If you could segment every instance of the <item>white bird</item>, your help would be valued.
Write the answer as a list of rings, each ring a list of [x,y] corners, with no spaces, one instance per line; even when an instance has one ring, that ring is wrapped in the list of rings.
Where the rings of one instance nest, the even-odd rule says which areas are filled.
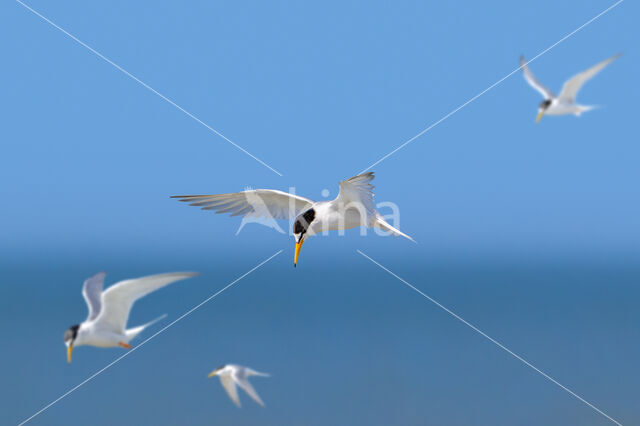
[[[247,190],[242,192],[211,195],[187,195],[171,196],[194,206],[198,206],[205,210],[213,210],[219,213],[229,213],[233,216],[274,218],[290,220],[295,218],[293,233],[296,241],[294,264],[296,267],[301,246],[307,237],[330,230],[345,230],[361,226],[379,228],[396,236],[402,236],[413,241],[413,239],[392,226],[378,213],[374,206],[372,189],[375,187],[370,183],[374,178],[374,172],[368,172],[339,182],[340,192],[335,200],[315,202],[307,198],[277,190],[265,189]]]
[[[219,367],[213,371],[207,376],[210,378],[215,376],[219,376],[222,385],[233,402],[239,407],[241,406],[236,385],[240,386],[249,396],[262,406],[266,406],[265,405],[247,378],[255,376],[269,377],[269,374],[258,372],[250,368],[238,365],[228,364]]]
[[[524,77],[528,84],[544,96],[544,101],[540,103],[535,123],[539,122],[543,115],[563,115],[572,114],[579,116],[584,112],[596,107],[581,105],[576,103],[576,96],[578,92],[585,83],[622,54],[617,54],[574,76],[565,82],[559,95],[556,96],[553,92],[538,81],[528,67],[524,57],[519,58]]]
[[[128,329],[126,327],[130,311],[136,300],[158,289],[174,282],[195,276],[197,273],[170,273],[154,275],[121,281],[102,291],[106,272],[101,272],[92,276],[84,282],[82,293],[88,307],[89,313],[87,318],[84,322],[72,326],[65,332],[64,341],[67,347],[67,354],[68,362],[71,362],[72,353],[74,346],[88,345],[100,347],[114,347],[119,346],[130,349],[129,342],[147,327],[166,316],[164,315],[143,325]]]

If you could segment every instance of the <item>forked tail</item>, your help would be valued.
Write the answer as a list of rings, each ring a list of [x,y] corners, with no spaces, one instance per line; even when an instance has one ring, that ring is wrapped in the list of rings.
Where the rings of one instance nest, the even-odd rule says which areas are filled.
[[[392,226],[387,222],[380,216],[376,216],[371,219],[371,226],[381,229],[390,233],[395,236],[401,236],[407,238],[415,243],[416,241],[411,237],[397,229]]]
[[[126,330],[125,333],[127,336],[129,342],[133,339],[146,328],[163,319],[168,315],[164,314],[149,322],[139,326],[129,329]]]
[[[593,109],[599,108],[599,106],[593,105],[580,105],[579,104],[578,109],[575,113],[576,116],[580,116],[583,112],[585,112],[589,111]]]

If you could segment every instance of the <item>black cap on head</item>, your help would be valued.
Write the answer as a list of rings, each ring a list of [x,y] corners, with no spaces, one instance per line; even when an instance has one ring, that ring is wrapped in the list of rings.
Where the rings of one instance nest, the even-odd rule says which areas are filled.
[[[544,110],[545,110],[550,106],[552,101],[550,99],[546,99],[540,103],[539,107]]]
[[[315,218],[316,213],[314,209],[312,208],[301,215],[297,219],[294,224],[294,234],[304,234],[307,230],[310,224]]]
[[[79,324],[75,324],[70,327],[65,331],[64,338],[64,342],[72,342],[76,339],[79,327]]]

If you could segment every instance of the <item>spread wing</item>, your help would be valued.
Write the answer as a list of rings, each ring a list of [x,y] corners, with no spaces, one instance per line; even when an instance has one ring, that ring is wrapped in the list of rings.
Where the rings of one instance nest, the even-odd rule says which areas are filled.
[[[219,375],[221,383],[231,400],[239,407],[241,406],[235,382],[231,375]]]
[[[277,190],[257,189],[235,193],[208,195],[191,195],[171,196],[183,202],[187,202],[191,205],[200,207],[204,210],[212,210],[218,213],[229,213],[233,216],[237,216],[272,219],[272,218],[289,220],[295,218],[299,212],[306,209],[312,205],[313,201],[303,197]]]
[[[576,75],[567,81],[564,84],[559,96],[561,100],[569,102],[574,102],[577,94],[580,89],[587,81],[593,77],[608,65],[619,57],[622,54],[617,54]]]
[[[158,289],[174,282],[195,276],[195,273],[183,273],[170,273],[153,275],[135,279],[131,279],[119,282],[110,287],[101,294],[102,308],[96,320],[103,327],[118,333],[124,332],[127,323],[130,310],[136,300]]]
[[[374,195],[372,191],[374,187],[370,182],[374,179],[375,176],[373,172],[370,172],[352,177],[339,183],[340,187],[340,191],[336,200],[338,203],[342,203],[343,206],[347,207],[351,204],[357,207],[362,206],[369,217],[370,216],[375,214],[375,209],[373,199]]]
[[[263,407],[265,405],[251,384],[246,377],[241,377],[236,374],[234,378],[238,386],[239,386],[254,400]]]
[[[520,62],[521,68],[523,72],[524,77],[528,84],[541,94],[545,99],[550,99],[555,97],[554,93],[540,82],[530,70],[524,57],[520,56]]]
[[[86,321],[90,321],[94,319],[99,315],[101,308],[101,295],[106,274],[106,272],[100,272],[85,280],[83,286],[82,293],[88,308],[89,313]]]

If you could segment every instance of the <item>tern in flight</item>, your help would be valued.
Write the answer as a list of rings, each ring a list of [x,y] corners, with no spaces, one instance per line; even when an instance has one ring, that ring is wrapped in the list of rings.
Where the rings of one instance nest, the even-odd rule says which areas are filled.
[[[576,103],[576,96],[578,92],[584,84],[622,54],[617,54],[578,74],[565,82],[559,95],[556,96],[552,91],[540,83],[528,67],[524,57],[519,58],[521,66],[526,82],[544,96],[544,100],[540,103],[536,119],[536,123],[540,121],[543,115],[563,115],[572,114],[579,116],[584,112],[593,109],[595,106],[587,106]]]
[[[210,378],[215,376],[219,376],[222,385],[233,402],[239,407],[241,406],[236,385],[240,386],[249,396],[262,406],[265,405],[247,378],[255,376],[269,377],[269,374],[258,372],[247,367],[229,364],[227,365],[223,365],[211,372],[208,376]]]
[[[180,195],[171,197],[206,210],[212,210],[218,213],[229,213],[233,216],[273,218],[290,220],[295,218],[293,232],[296,242],[294,258],[294,265],[296,267],[302,243],[310,236],[331,230],[345,230],[361,226],[379,228],[396,236],[402,236],[413,241],[412,238],[390,225],[375,209],[372,190],[374,186],[370,183],[374,178],[374,172],[368,172],[350,178],[339,183],[340,191],[335,200],[315,202],[307,198],[277,190],[265,189],[247,190],[242,192],[211,195]]]
[[[67,347],[67,359],[70,364],[72,357],[72,352],[75,346],[88,345],[100,347],[114,347],[119,346],[130,349],[129,342],[147,327],[164,317],[164,315],[146,324],[128,329],[126,327],[130,311],[136,300],[158,289],[174,282],[195,276],[195,273],[167,273],[122,281],[115,284],[103,292],[103,286],[106,273],[101,271],[84,281],[82,293],[88,307],[89,313],[87,318],[84,322],[72,326],[65,332],[64,341]]]

